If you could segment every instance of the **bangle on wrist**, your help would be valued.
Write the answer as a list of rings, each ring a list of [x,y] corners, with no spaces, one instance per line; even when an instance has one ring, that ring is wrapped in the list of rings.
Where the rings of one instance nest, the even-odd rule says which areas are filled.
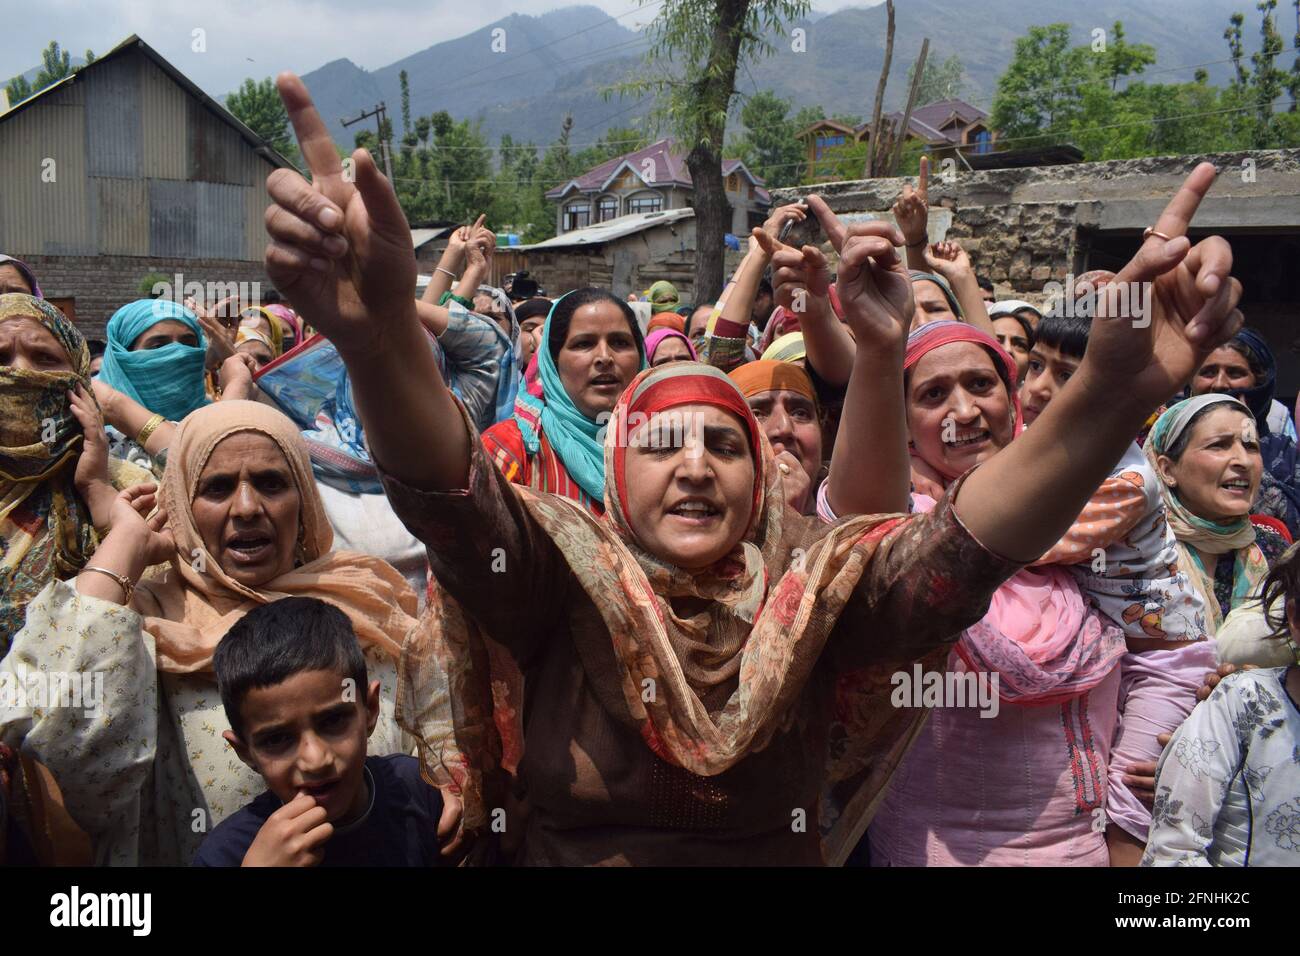
[[[123,605],[130,604],[136,586],[126,576],[102,567],[88,565],[82,569],[82,573],[90,572],[102,574],[114,580],[123,589],[124,595]]]
[[[165,417],[160,414],[154,414],[141,429],[135,440],[142,448],[157,429],[162,424],[166,421]]]
[[[460,278],[455,273],[439,265],[435,267],[435,271],[448,275],[454,282]]]

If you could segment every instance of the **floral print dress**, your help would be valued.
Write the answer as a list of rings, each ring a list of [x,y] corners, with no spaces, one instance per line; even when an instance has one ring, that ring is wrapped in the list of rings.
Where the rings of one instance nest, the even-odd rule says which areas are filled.
[[[1195,708],[1165,749],[1157,773],[1157,786],[1150,836],[1142,863],[1146,866],[1298,866],[1300,857],[1300,711],[1285,689],[1288,667],[1233,672],[1218,685],[1208,700]]]

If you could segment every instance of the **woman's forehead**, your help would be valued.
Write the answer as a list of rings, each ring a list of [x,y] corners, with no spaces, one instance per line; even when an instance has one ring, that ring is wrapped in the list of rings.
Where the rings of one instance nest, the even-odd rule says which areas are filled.
[[[257,431],[248,430],[236,432],[221,439],[213,448],[204,467],[204,472],[237,468],[245,461],[256,467],[281,466],[288,469],[289,463],[278,443],[268,435]]]
[[[627,319],[621,310],[614,304],[605,300],[581,305],[573,315],[570,322],[570,335],[580,332],[620,330],[628,331]]]
[[[1217,407],[1212,407],[1206,411],[1193,427],[1192,436],[1194,441],[1219,432],[1244,430],[1247,426],[1254,427],[1254,418],[1246,410],[1229,403],[1224,403]]]
[[[958,341],[939,346],[928,352],[919,359],[914,367],[913,378],[918,379],[939,374],[953,375],[972,370],[996,372],[993,359],[981,345],[967,341]]]

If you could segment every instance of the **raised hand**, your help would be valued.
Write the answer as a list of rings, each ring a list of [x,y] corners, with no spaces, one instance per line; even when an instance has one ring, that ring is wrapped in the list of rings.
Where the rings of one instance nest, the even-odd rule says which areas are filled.
[[[892,207],[892,212],[907,245],[915,247],[925,242],[927,238],[928,212],[928,183],[929,161],[927,156],[921,156],[917,187],[915,192],[909,183],[904,182],[902,194]]]
[[[78,457],[74,477],[74,485],[90,511],[94,526],[101,531],[109,525],[113,499],[117,496],[108,477],[109,448],[101,411],[91,394],[79,384],[76,389],[69,392],[71,412],[81,426],[84,435],[82,451]]]
[[[780,233],[787,222],[803,222],[807,216],[807,207],[802,201],[778,207],[772,211],[762,227],[763,232],[779,243],[781,239]]]
[[[951,239],[929,245],[924,251],[925,260],[931,271],[941,275],[951,282],[972,272],[971,262],[968,255],[959,243]]]
[[[414,323],[415,259],[409,228],[392,187],[364,149],[351,155],[354,176],[347,175],[330,137],[302,82],[290,72],[277,77],[277,85],[313,180],[310,184],[294,170],[280,169],[271,173],[266,184],[273,202],[266,212],[266,227],[271,239],[264,254],[268,275],[304,318],[338,347],[341,353],[373,354],[385,348],[385,332],[403,317]]]
[[[1237,306],[1243,290],[1239,281],[1231,277],[1232,251],[1223,237],[1210,237],[1192,246],[1186,235],[1190,222],[1217,175],[1213,164],[1198,164],[1170,202],[1132,260],[1096,295],[1096,311],[1082,368],[1105,390],[1129,397],[1152,409],[1178,391],[1203,363],[1206,356],[1238,331],[1244,319]]]
[[[130,487],[119,493],[113,503],[110,518],[112,529],[109,541],[119,537],[132,541],[141,564],[126,574],[135,581],[147,566],[169,562],[176,554],[176,547],[172,533],[166,526],[168,515],[157,499],[158,486],[152,482]]]
[[[836,288],[845,319],[854,333],[858,347],[900,348],[906,338],[913,314],[914,304],[910,278],[895,250],[903,241],[897,228],[881,220],[845,226],[818,195],[810,195],[807,202],[839,256]]]
[[[221,400],[245,400],[254,398],[254,387],[253,376],[257,369],[256,359],[245,353],[236,353],[224,361],[220,370],[219,381],[221,389]]]

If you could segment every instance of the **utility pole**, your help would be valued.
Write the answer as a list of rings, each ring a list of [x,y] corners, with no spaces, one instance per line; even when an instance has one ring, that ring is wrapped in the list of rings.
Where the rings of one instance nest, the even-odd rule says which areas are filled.
[[[370,111],[364,111],[357,117],[351,120],[341,120],[341,123],[345,128],[373,116],[377,117],[377,138],[387,177],[393,182],[393,177],[388,142],[384,135],[384,130],[386,123],[386,107],[383,101]]]

